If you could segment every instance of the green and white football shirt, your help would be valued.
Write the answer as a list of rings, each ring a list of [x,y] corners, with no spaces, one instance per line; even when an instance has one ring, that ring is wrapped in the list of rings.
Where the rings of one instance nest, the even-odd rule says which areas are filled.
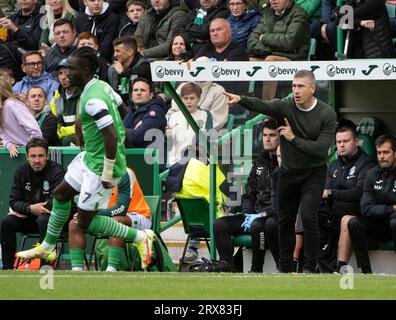
[[[102,175],[105,153],[105,147],[103,135],[100,130],[111,124],[114,125],[117,135],[117,147],[116,160],[113,171],[113,177],[116,178],[123,176],[126,171],[126,163],[124,143],[125,135],[125,129],[121,118],[118,111],[118,107],[122,102],[121,97],[112,89],[110,85],[103,81],[94,78],[87,83],[80,97],[80,117],[82,128],[86,154],[84,158],[84,162],[86,166],[98,175]],[[96,115],[105,110],[110,114],[95,120]]]

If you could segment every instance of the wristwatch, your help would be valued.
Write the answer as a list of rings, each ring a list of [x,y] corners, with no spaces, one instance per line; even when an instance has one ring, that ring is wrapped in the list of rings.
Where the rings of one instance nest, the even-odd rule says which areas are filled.
[[[28,204],[26,208],[26,211],[29,215],[31,212],[30,204]]]

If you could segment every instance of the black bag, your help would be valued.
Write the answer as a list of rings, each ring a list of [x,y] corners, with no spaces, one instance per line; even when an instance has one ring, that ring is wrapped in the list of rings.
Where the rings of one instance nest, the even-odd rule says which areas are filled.
[[[232,272],[232,268],[227,262],[223,261],[213,261],[209,260],[204,257],[202,257],[202,261],[197,261],[197,262],[190,265],[188,269],[188,272]]]

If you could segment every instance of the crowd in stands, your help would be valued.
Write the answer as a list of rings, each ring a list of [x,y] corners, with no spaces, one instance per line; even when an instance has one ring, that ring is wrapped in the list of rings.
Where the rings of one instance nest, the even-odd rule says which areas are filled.
[[[78,146],[74,127],[79,116],[80,89],[68,85],[68,57],[77,47],[88,46],[97,51],[99,66],[96,76],[110,85],[120,98],[120,112],[126,131],[125,145],[129,148],[145,148],[154,142],[144,138],[149,130],[158,130],[168,145],[165,168],[179,162],[187,149],[196,143],[196,135],[166,88],[161,84],[152,84],[150,62],[159,60],[178,61],[295,61],[308,59],[311,38],[316,38],[318,45],[316,55],[318,59],[336,59],[336,28],[342,18],[335,0],[271,0],[267,1],[229,0],[201,0],[197,1],[169,0],[83,0],[17,0],[18,10],[9,16],[0,15],[0,144],[9,151],[11,157],[18,157],[18,147],[24,147],[30,139],[44,137],[51,146]],[[387,58],[396,56],[391,38],[395,33],[384,2],[377,0],[354,1],[345,2],[354,8],[354,21],[347,53],[347,58]],[[246,95],[248,91],[248,82],[213,82],[172,83],[193,118],[201,129],[223,129],[227,124],[229,113],[240,113],[241,108],[228,108],[224,92]],[[270,232],[270,239],[275,239],[276,220],[260,219],[253,221],[252,215],[272,210],[271,190],[260,190],[260,199],[256,199],[251,187],[256,175],[250,174],[244,201],[251,197],[259,204],[246,204],[239,219],[236,233],[251,232],[256,242],[260,240],[260,232]],[[351,245],[358,242],[362,228],[368,228],[366,219],[358,225],[355,218],[341,214],[339,220],[341,240],[349,228],[355,230],[350,240],[340,241],[343,254],[337,268],[348,262]],[[326,188],[323,198],[332,200],[335,206],[342,192],[337,192],[338,182],[330,179],[335,173],[330,171],[346,163],[337,163],[330,167]],[[266,176],[266,187],[270,186],[273,167],[277,167],[276,146],[264,147],[266,153],[258,160],[271,167],[271,173]],[[263,82],[261,97],[265,102],[277,97],[277,82]],[[229,238],[218,238],[221,259],[231,262]],[[260,273],[263,260],[262,247],[257,247],[252,271]],[[356,138],[356,130],[347,125],[345,130],[338,129],[337,135],[351,131],[352,139]],[[371,271],[362,247],[361,263],[367,272]],[[226,230],[221,217],[215,225],[215,230]],[[359,180],[359,192],[363,193],[364,174]],[[391,143],[394,152],[394,141],[385,140],[376,146]],[[359,213],[356,203],[348,213]],[[361,156],[356,147],[349,156]],[[246,221],[245,228],[240,226]]]

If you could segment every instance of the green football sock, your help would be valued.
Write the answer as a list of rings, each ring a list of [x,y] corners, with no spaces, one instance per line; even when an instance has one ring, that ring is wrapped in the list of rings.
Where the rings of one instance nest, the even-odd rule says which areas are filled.
[[[53,205],[51,213],[48,224],[47,229],[46,235],[44,241],[51,245],[55,245],[63,228],[64,224],[68,221],[70,214],[71,205],[71,201],[61,202],[53,198]]]
[[[108,266],[111,266],[118,270],[121,257],[122,254],[124,249],[121,247],[117,247],[109,246],[108,253]]]
[[[69,250],[71,262],[72,269],[74,267],[83,267],[84,265],[84,249],[82,248],[70,248]]]
[[[89,226],[87,231],[95,235],[99,234],[110,237],[121,238],[121,239],[133,241],[136,237],[137,232],[136,229],[131,228],[116,221],[109,217],[105,216],[100,216],[96,215],[92,220]]]

